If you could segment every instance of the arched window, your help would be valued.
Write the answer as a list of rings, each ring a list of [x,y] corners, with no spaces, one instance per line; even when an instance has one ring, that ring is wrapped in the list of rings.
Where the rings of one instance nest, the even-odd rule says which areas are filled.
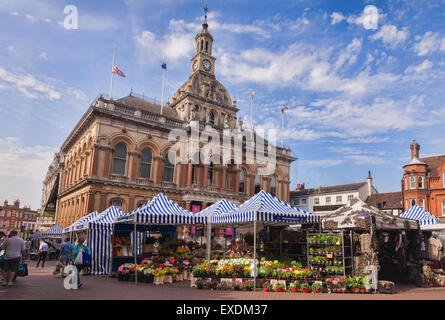
[[[113,199],[110,201],[110,205],[113,206],[114,206],[122,210],[123,210],[123,204],[122,200],[118,199]]]
[[[207,183],[208,186],[212,186],[213,185],[214,177],[214,166],[212,162],[211,162],[209,166],[208,166]]]
[[[210,124],[214,125],[215,123],[215,116],[214,112],[210,112],[209,119]]]
[[[152,152],[150,148],[144,148],[141,153],[140,164],[140,177],[143,178],[150,179],[151,175],[152,159]]]
[[[239,192],[244,193],[246,192],[245,187],[246,189],[246,170],[243,168],[241,168],[240,175]]]
[[[127,152],[127,148],[125,144],[123,142],[119,142],[115,147],[114,151],[113,166],[112,173],[114,174],[125,175],[126,164]]]
[[[271,195],[276,196],[277,194],[277,177],[276,175],[272,175],[271,180],[271,186],[270,191]]]
[[[255,194],[259,193],[261,190],[261,179],[262,179],[260,174],[257,172],[255,176]]]
[[[164,164],[163,181],[168,182],[173,182],[174,178],[174,164],[173,164],[169,161],[168,154],[167,152],[167,154],[165,157]]]
[[[208,52],[208,41],[205,41],[205,52]]]
[[[203,44],[203,40],[201,40],[201,51],[203,51],[203,46],[204,48]]]
[[[192,164],[192,183],[195,184],[198,182],[198,168],[196,164]]]

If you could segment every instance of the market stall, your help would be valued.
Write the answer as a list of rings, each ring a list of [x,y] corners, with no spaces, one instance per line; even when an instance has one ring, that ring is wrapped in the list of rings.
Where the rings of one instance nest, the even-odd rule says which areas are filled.
[[[343,261],[346,274],[360,276],[371,272],[378,273],[380,279],[400,282],[409,280],[414,281],[414,277],[419,271],[419,263],[420,245],[418,241],[419,233],[419,225],[417,221],[387,214],[369,205],[358,199],[352,199],[343,207],[331,214],[324,216],[322,220],[322,228],[341,237]],[[377,288],[377,279],[374,278],[373,289]],[[345,246],[351,249],[345,251]]]
[[[437,217],[428,212],[421,207],[416,205],[414,205],[408,210],[401,214],[400,217],[408,219],[418,220],[420,225],[420,229],[426,231],[441,230],[445,230],[445,221],[442,221]]]
[[[94,211],[81,218],[72,224],[68,227],[64,228],[62,232],[62,236],[63,238],[68,237],[70,238],[70,242],[74,243],[76,241],[76,236],[78,237],[77,238],[82,237],[87,240],[87,235],[83,224],[94,219],[100,214],[96,211]]]
[[[217,202],[198,213],[197,216],[201,216],[207,218],[217,216],[220,216],[238,208],[235,204],[225,199],[222,199]],[[210,260],[211,242],[211,237],[212,231],[211,220],[207,219],[207,231],[206,254],[207,260]]]
[[[207,217],[196,215],[184,209],[177,204],[162,193],[160,193],[144,205],[126,215],[115,218],[115,229],[119,228],[119,225],[132,225],[134,233],[136,235],[138,230],[148,230],[153,227],[158,228],[161,226],[194,225],[207,223]],[[134,258],[134,265],[138,265],[138,256],[133,249],[132,253]],[[136,246],[140,239],[135,238]],[[137,284],[137,277],[135,277],[135,281]]]
[[[258,273],[257,251],[257,223],[263,227],[269,224],[282,225],[292,225],[300,223],[315,223],[320,222],[320,216],[312,214],[296,208],[291,207],[290,205],[262,190],[244,203],[239,207],[223,214],[217,215],[209,216],[211,224],[228,225],[233,226],[249,224],[253,224],[253,256],[252,265],[253,285],[255,291],[256,285],[256,278]]]

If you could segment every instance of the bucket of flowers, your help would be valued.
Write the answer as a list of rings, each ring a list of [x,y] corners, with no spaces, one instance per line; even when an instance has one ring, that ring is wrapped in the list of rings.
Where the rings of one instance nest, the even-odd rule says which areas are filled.
[[[266,292],[270,292],[272,289],[272,284],[271,286],[270,282],[267,281],[263,283],[263,291]]]
[[[312,291],[312,293],[320,293],[322,291],[323,285],[321,281],[315,281],[312,285],[311,287]]]
[[[156,285],[160,285],[164,284],[164,279],[166,272],[165,270],[161,269],[156,269],[152,271],[154,278],[153,284]]]
[[[253,285],[254,285],[253,281],[249,280],[244,280],[242,283],[241,290],[246,291],[253,291]]]
[[[291,282],[289,285],[289,291],[295,293],[297,293],[299,288],[299,284],[296,282]]]
[[[187,259],[186,259],[182,261],[182,268],[183,278],[184,280],[188,280],[190,277],[189,273],[190,275],[191,266],[190,261]]]
[[[153,283],[154,279],[154,274],[153,276],[152,270],[151,268],[147,268],[143,270],[143,282],[146,283]]]
[[[275,291],[278,292],[283,292],[285,289],[285,287],[283,283],[279,282],[277,282],[275,286]]]
[[[303,293],[309,293],[310,291],[310,287],[309,283],[305,282],[304,282],[300,284],[300,287]]]

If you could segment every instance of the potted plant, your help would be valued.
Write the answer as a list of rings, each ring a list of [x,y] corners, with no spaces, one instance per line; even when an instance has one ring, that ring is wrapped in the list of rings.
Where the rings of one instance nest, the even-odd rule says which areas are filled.
[[[270,282],[267,281],[263,283],[263,291],[266,292],[270,292],[272,288],[272,284],[271,286]]]
[[[297,282],[291,282],[289,285],[289,289],[290,291],[295,293],[298,292],[298,288],[299,286]]]
[[[322,283],[320,281],[316,281],[312,284],[311,288],[313,293],[320,293],[323,287]]]
[[[197,289],[203,289],[203,281],[202,280],[198,280],[197,279],[196,284]]]
[[[305,282],[301,284],[300,283],[300,287],[303,293],[309,293],[310,291],[310,287],[309,283]]]
[[[277,282],[275,286],[276,293],[277,292],[283,292],[285,288],[284,284],[279,282]]]

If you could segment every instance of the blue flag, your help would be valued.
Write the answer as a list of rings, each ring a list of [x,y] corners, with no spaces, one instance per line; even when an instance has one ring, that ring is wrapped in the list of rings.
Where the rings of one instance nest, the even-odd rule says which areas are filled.
[[[160,66],[164,69],[167,70],[167,66],[166,63],[164,63]]]

